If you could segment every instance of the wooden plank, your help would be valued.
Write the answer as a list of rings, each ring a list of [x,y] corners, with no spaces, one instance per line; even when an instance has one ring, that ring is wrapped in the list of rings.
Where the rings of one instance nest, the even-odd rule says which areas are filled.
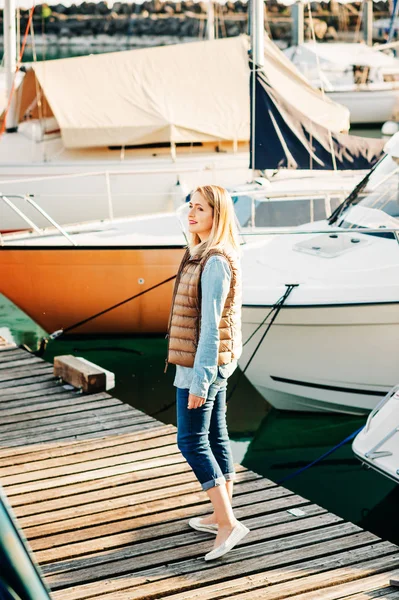
[[[52,374],[52,370],[51,366],[43,362],[25,369],[21,369],[21,367],[11,368],[4,370],[0,372],[0,383],[6,384],[8,381],[8,384],[4,387],[12,387],[14,383],[19,381],[28,377],[34,377],[49,373]]]
[[[94,598],[101,598],[101,600],[126,600],[126,598],[143,598],[164,597],[172,595],[174,590],[178,592],[189,584],[190,576],[189,568],[195,575],[197,566],[204,564],[201,562],[186,561],[177,565],[169,565],[170,578],[164,572],[164,567],[145,570],[108,580],[104,590],[104,582],[95,582],[53,592],[54,600],[62,599],[60,594],[64,593],[63,600],[84,600]],[[332,556],[326,561],[325,557],[307,560],[298,563],[292,567],[284,566],[284,558],[279,569],[275,568],[266,573],[261,573],[244,577],[242,572],[237,580],[228,580],[225,585],[231,587],[235,582],[246,591],[257,585],[267,587],[286,581],[293,581],[297,578],[313,572],[323,572],[329,569],[329,563],[332,569],[346,565],[352,565],[361,560],[372,552],[372,547],[365,546],[355,550],[340,552]],[[182,596],[187,598],[196,597],[202,591],[204,600],[213,598],[226,597],[229,593],[224,591],[224,584],[221,580],[215,585],[202,586],[196,575],[192,585],[192,596]],[[211,576],[210,580],[212,583],[212,574],[218,572],[218,568],[210,565],[207,570]],[[379,543],[376,555],[380,552],[383,556],[387,551]],[[177,586],[172,576],[179,577]],[[156,586],[162,595],[156,596]],[[281,553],[277,559],[283,558]],[[164,583],[161,579],[167,579]]]
[[[26,434],[30,431],[36,434],[53,430],[57,427],[61,427],[95,422],[103,420],[110,416],[116,417],[119,413],[123,413],[128,417],[133,416],[127,405],[121,404],[118,400],[111,405],[101,408],[97,408],[96,413],[89,409],[81,410],[77,407],[71,412],[66,412],[63,408],[63,414],[59,414],[45,417],[39,416],[34,421],[28,422],[21,422],[17,432],[15,428],[15,423],[5,424],[0,427],[0,440],[4,440]]]
[[[396,573],[394,573],[390,580],[390,585],[393,586],[399,586],[399,571]]]
[[[0,410],[6,410],[8,406],[30,406],[31,402],[40,403],[44,403],[49,401],[53,401],[53,396],[55,396],[54,401],[57,396],[61,397],[67,394],[72,394],[77,397],[81,395],[81,391],[69,389],[55,382],[54,384],[46,388],[24,392],[23,397],[21,394],[7,393],[2,394],[0,400]],[[27,388],[30,386],[24,386]]]
[[[79,557],[82,556],[85,560],[89,554],[93,557],[103,554],[113,548],[118,552],[120,547],[133,548],[135,552],[144,553],[148,551],[145,545],[147,539],[151,545],[153,540],[162,538],[166,548],[174,544],[178,534],[188,534],[187,518],[183,518],[141,529],[135,528],[125,532],[103,536],[100,540],[96,538],[91,538],[87,540],[53,548],[36,551],[35,556],[42,565],[46,573],[51,573],[58,570],[58,564],[54,561],[64,560],[65,571],[70,563],[79,565]],[[285,506],[276,512],[262,514],[262,503],[254,504],[235,509],[240,519],[245,520],[246,525],[251,528],[267,527],[269,536],[273,537],[278,527],[282,527],[281,532],[290,528],[295,529],[299,522],[299,531],[305,531],[319,525],[311,520],[315,515],[327,515],[326,510],[316,505],[301,506],[305,516],[298,518],[288,513]],[[209,539],[208,534],[200,533],[196,540]],[[341,519],[330,514],[331,519],[335,518],[338,523]],[[45,564],[54,562],[54,564]]]
[[[350,536],[313,542],[315,531],[309,534],[302,534],[304,543],[306,535],[309,543],[295,548],[290,542],[290,538],[262,543],[252,547],[238,546],[225,557],[222,563],[209,565],[204,560],[199,560],[194,556],[202,556],[212,545],[212,540],[195,544],[190,547],[198,548],[198,552],[188,560],[185,553],[187,547],[179,548],[173,555],[182,555],[183,561],[173,561],[170,556],[162,566],[153,569],[147,568],[155,562],[155,555],[150,554],[124,561],[125,571],[122,575],[122,560],[116,566],[120,574],[117,579],[115,572],[107,582],[106,593],[110,594],[106,600],[134,600],[166,597],[210,600],[227,596],[238,598],[237,592],[241,593],[244,598],[248,589],[257,586],[262,587],[271,584],[274,578],[278,581],[287,580],[291,583],[285,587],[289,590],[294,587],[292,581],[294,572],[303,577],[310,569],[310,560],[318,571],[327,570],[330,575],[335,552],[341,559],[344,550],[351,550],[345,558],[351,560],[356,554],[356,561],[362,560],[356,550],[362,547],[367,548],[366,556],[379,557],[375,560],[369,560],[368,564],[381,569],[385,563],[388,568],[399,561],[399,554],[391,555],[392,548],[384,548],[383,543],[367,544],[367,533],[363,532]],[[65,600],[81,598],[106,598],[104,582],[111,565],[102,565],[103,573],[101,578],[88,574],[87,583],[83,583],[81,574],[74,572],[76,580],[75,587],[63,590]],[[46,577],[54,591],[54,599],[60,597],[56,592],[69,575],[69,573]],[[276,600],[287,597],[275,595]],[[277,584],[270,589],[277,589]],[[373,572],[369,566],[369,573]]]
[[[54,431],[59,428],[69,427],[103,422],[109,417],[118,417],[121,413],[127,418],[131,416],[131,412],[126,405],[117,405],[109,408],[99,409],[94,415],[90,410],[87,414],[77,412],[69,415],[65,415],[61,418],[58,416],[54,418],[50,417],[36,420],[29,428],[29,424],[21,423],[21,430],[17,432],[14,426],[2,426],[0,429],[0,442],[11,440],[15,438],[19,439],[23,436],[29,435],[32,440],[33,437],[40,438],[40,434]]]
[[[104,587],[96,597],[100,600],[136,600],[144,598],[148,599],[157,597],[155,591],[175,586],[176,592],[167,594],[172,600],[214,600],[228,596],[229,598],[250,600],[255,599],[280,600],[281,598],[298,597],[298,590],[313,586],[343,580],[343,570],[347,570],[347,579],[351,580],[351,573],[363,582],[361,568],[357,569],[358,564],[366,567],[369,575],[382,570],[399,561],[399,556],[395,555],[393,559],[389,549],[383,548],[381,543],[348,550],[345,543],[341,550],[335,540],[318,545],[311,545],[298,551],[294,549],[289,552],[262,557],[258,563],[258,571],[242,577],[242,573],[248,573],[246,561],[243,565],[243,569],[236,563],[197,572],[192,577],[180,578],[181,584],[177,578],[156,584],[136,587],[118,594],[114,592],[107,599]],[[233,579],[227,577],[232,568],[238,576]],[[225,578],[215,585],[214,580]],[[254,560],[251,569],[257,567]],[[346,568],[340,570],[343,563]],[[209,582],[204,588],[204,581]],[[184,587],[187,591],[179,591]],[[67,594],[64,600],[69,600]],[[365,558],[365,562],[358,562]],[[331,552],[335,547],[335,553]]]
[[[110,561],[119,561],[153,553],[159,550],[164,551],[168,549],[173,553],[176,548],[196,544],[203,541],[209,545],[211,535],[203,533],[197,536],[193,536],[193,532],[187,525],[185,520],[183,533],[165,536],[159,539],[150,539],[146,542],[135,543],[131,541],[129,545],[117,548],[113,551],[105,550],[97,550],[94,555],[78,557],[68,560],[61,561],[46,565],[41,564],[46,577],[64,573],[64,584],[67,578],[73,586],[77,574],[70,572],[89,568],[93,568]],[[271,522],[270,517],[259,517],[250,520],[258,526],[260,521],[258,540],[265,541],[282,536],[287,537],[290,533],[310,532],[334,523],[340,518],[327,514],[303,519],[298,522],[291,521],[287,522],[287,514],[280,513],[285,520],[280,523],[274,523],[269,527],[264,526],[265,522]],[[43,553],[37,554],[43,560]],[[299,530],[295,529],[299,524]]]
[[[68,401],[57,403],[53,406],[49,408],[43,407],[37,407],[36,410],[23,411],[21,415],[21,410],[10,410],[1,415],[0,432],[15,430],[15,425],[18,424],[18,431],[34,427],[35,423],[63,421],[67,417],[83,412],[94,411],[98,412],[98,408],[113,407],[127,407],[117,399],[108,399],[108,398],[93,400],[90,402],[85,401],[85,396],[74,402],[72,398]],[[6,425],[13,425],[7,429]]]
[[[168,445],[152,448],[145,450],[129,452],[125,451],[123,454],[102,458],[94,459],[78,463],[69,464],[59,467],[47,468],[37,471],[5,476],[2,480],[3,485],[14,485],[26,483],[30,484],[36,482],[41,486],[37,489],[46,489],[49,480],[53,479],[57,481],[64,476],[72,476],[83,473],[85,476],[92,471],[99,471],[105,469],[144,461],[149,459],[175,455],[180,453],[174,441]]]
[[[56,381],[52,378],[44,382],[40,382],[28,383],[24,385],[18,385],[14,387],[7,389],[4,388],[1,394],[1,398],[0,402],[4,400],[17,399],[21,398],[21,394],[28,394],[33,391],[44,391],[53,389],[57,388],[58,392],[59,391],[64,388]]]
[[[89,524],[83,529],[41,537],[33,538],[30,533],[26,532],[33,551],[81,542],[96,538],[98,540],[107,536],[127,532],[131,532],[135,529],[140,529],[140,535],[144,535],[148,532],[151,537],[155,525],[170,523],[175,520],[183,519],[187,520],[192,517],[201,515],[208,512],[208,503],[205,494],[196,505],[177,508],[173,505],[166,511],[151,514],[151,521],[149,521],[148,514],[141,515],[96,525]],[[298,496],[283,496],[266,502],[259,499],[259,493],[256,501],[253,501],[253,494],[249,493],[238,496],[234,501],[237,514],[243,514],[239,507],[245,507],[245,514],[261,513],[266,514],[281,510],[304,505],[306,501]]]
[[[162,512],[170,510],[170,503],[168,499],[162,499],[135,506],[133,505],[111,511],[106,511],[93,514],[90,520],[90,526],[99,525],[112,521],[115,525],[116,521],[131,519],[138,516]],[[86,517],[77,517],[58,521],[36,527],[25,527],[24,530],[26,535],[31,539],[43,535],[52,535],[62,531],[66,534],[67,532],[80,529],[87,526],[87,521]],[[250,493],[250,501],[256,502],[260,500],[265,501],[279,497],[290,495],[293,493],[283,488],[267,488],[267,489]],[[183,506],[187,507],[200,502],[208,501],[207,496],[202,491],[180,495],[175,497],[174,502],[174,507]],[[177,463],[182,460],[181,455],[177,454],[168,458],[169,464],[175,459]],[[148,519],[147,526],[152,522]],[[154,459],[155,462],[164,459]],[[146,464],[151,461],[142,461]]]
[[[104,422],[101,422],[79,427],[74,427],[67,429],[53,431],[44,433],[33,438],[33,435],[13,439],[9,439],[5,442],[8,448],[20,446],[25,446],[29,444],[77,439],[94,439],[92,438],[102,439],[108,433],[112,435],[123,432],[127,433],[151,428],[155,428],[159,425],[152,419],[150,420],[142,419],[140,424],[136,423],[130,424],[126,418],[126,414],[119,414],[118,419],[114,418]],[[4,442],[0,441],[0,452],[1,447]]]
[[[109,476],[118,474],[131,473],[135,471],[140,471],[161,466],[175,464],[184,461],[183,457],[178,453],[163,457],[157,457],[132,463],[117,465],[110,467],[84,473],[77,473],[56,478],[39,481],[29,482],[13,486],[12,492],[16,494],[30,494],[35,491],[46,491],[46,496],[49,489],[81,482],[87,484],[96,479],[102,479]]]
[[[99,367],[95,367],[83,362],[78,358],[72,355],[63,355],[54,357],[54,376],[59,377],[64,381],[72,385],[76,388],[81,388],[84,393],[94,393],[106,390],[106,373]]]
[[[41,375],[40,372],[36,375],[29,375],[19,378],[15,385],[11,386],[9,381],[0,381],[0,389],[12,390],[16,391],[23,392],[24,385],[30,385],[33,383],[39,383],[54,382],[54,377],[51,371],[47,374],[47,373]]]
[[[6,360],[10,357],[15,357],[20,355],[23,356],[27,354],[30,355],[27,351],[17,347],[18,346],[16,346],[11,345],[7,347],[1,346],[0,349],[0,360]]]
[[[31,503],[14,508],[14,512],[18,518],[30,516],[39,516],[47,512],[47,518],[62,518],[62,512],[73,508],[76,516],[101,511],[104,503],[114,500],[122,499],[127,496],[130,504],[136,504],[153,499],[162,498],[163,491],[168,496],[173,496],[173,488],[177,485],[188,486],[184,489],[190,490],[192,485],[197,484],[197,488],[192,488],[195,492],[198,488],[198,482],[191,472],[186,471],[176,474],[170,474],[167,478],[159,476],[151,480],[151,491],[148,490],[148,484],[144,479],[133,483],[129,482],[124,484],[93,491],[86,491],[82,494],[76,494],[51,500],[42,500],[41,502]],[[243,481],[256,481],[256,489],[263,489],[267,487],[267,483],[249,471],[237,472],[236,494],[242,493],[239,484]],[[55,515],[51,515],[52,511],[57,511]],[[262,485],[257,485],[257,482],[262,482]]]
[[[74,465],[83,462],[113,457],[146,449],[152,449],[176,443],[176,433],[163,430],[162,432],[154,433],[145,432],[146,435],[141,437],[141,439],[132,439],[132,436],[128,436],[128,441],[123,438],[119,440],[115,440],[113,445],[99,446],[98,442],[90,445],[86,443],[86,449],[82,448],[82,444],[77,445],[73,448],[60,448],[60,454],[49,456],[51,451],[33,452],[28,455],[23,455],[8,460],[6,466],[2,466],[2,462],[0,458],[0,477],[4,477],[15,474],[16,470],[15,467],[18,463],[18,472],[20,475],[27,472],[32,473],[36,471],[69,465]]]
[[[51,526],[54,519],[65,521],[82,517],[92,516],[110,511],[117,511],[139,505],[146,508],[153,502],[160,502],[166,499],[179,495],[189,496],[198,492],[198,482],[189,482],[185,481],[179,485],[169,486],[160,490],[145,491],[141,493],[136,493],[133,497],[128,493],[104,500],[98,500],[90,504],[78,507],[74,506],[58,510],[56,514],[42,513],[20,517],[19,521],[21,526],[25,528],[41,525],[47,525]],[[260,478],[255,482],[252,481],[242,482],[239,487],[240,493],[248,491],[257,491],[268,488],[267,483]],[[91,517],[89,522],[94,523]]]
[[[3,415],[10,415],[18,413],[24,415],[25,411],[20,409],[25,409],[31,412],[35,411],[45,410],[50,407],[55,406],[60,406],[68,400],[72,401],[74,399],[81,402],[92,402],[91,396],[83,396],[78,391],[72,390],[63,390],[61,391],[56,389],[50,394],[42,395],[38,397],[32,397],[28,399],[25,397],[22,399],[13,399],[5,402],[1,399],[0,410],[0,418],[1,420]]]
[[[43,363],[43,360],[26,352],[26,356],[21,357],[4,361],[0,361],[0,374],[5,370],[12,368],[20,368],[22,370],[29,365],[38,365]],[[44,363],[45,364],[49,365],[49,363]]]
[[[292,582],[274,586],[272,588],[259,590],[238,595],[230,596],[230,599],[239,600],[279,600],[283,597],[286,598],[294,596],[298,598],[300,593],[302,594],[318,589],[325,593],[325,588],[344,583],[355,583],[347,590],[365,591],[368,587],[375,588],[385,584],[388,576],[399,562],[399,555],[395,554],[379,559],[366,561],[361,563],[357,563],[353,568],[343,568],[321,574],[313,575],[299,579],[297,579],[295,587]],[[173,600],[183,600],[177,595],[172,595]],[[373,574],[383,573],[377,577],[372,577]],[[191,596],[194,600],[197,596]],[[326,596],[322,595],[323,600]]]
[[[399,590],[393,591],[392,587],[387,586],[385,587],[379,587],[373,590],[368,590],[364,592],[357,593],[350,596],[350,600],[370,600],[373,598],[383,598],[386,600],[399,600]],[[379,582],[377,585],[380,586]]]
[[[84,480],[77,483],[46,489],[45,499],[43,496],[43,489],[36,492],[20,493],[12,487],[7,489],[8,497],[12,499],[13,507],[34,503],[55,499],[59,499],[63,500],[67,497],[87,492],[88,486],[91,491],[103,492],[105,489],[115,487],[134,482],[148,482],[159,477],[163,478],[165,486],[167,481],[166,477],[170,475],[190,471],[189,466],[183,461],[180,463],[174,463],[170,465],[162,465],[155,469],[150,467],[141,470],[131,471],[130,470],[96,479],[91,479],[89,484]]]
[[[99,440],[69,440],[61,442],[56,442],[50,446],[47,444],[41,444],[25,446],[15,449],[4,449],[0,450],[0,468],[18,464],[21,466],[30,459],[35,462],[47,459],[67,457],[70,456],[73,461],[73,456],[77,456],[88,451],[97,451],[100,446],[102,450],[113,447],[147,440],[151,443],[158,438],[172,434],[176,435],[176,429],[170,425],[164,425],[157,421],[157,430],[153,432],[144,431],[139,434],[124,433],[117,435],[108,435],[102,440],[100,445]],[[137,411],[138,414],[143,415],[142,411]]]

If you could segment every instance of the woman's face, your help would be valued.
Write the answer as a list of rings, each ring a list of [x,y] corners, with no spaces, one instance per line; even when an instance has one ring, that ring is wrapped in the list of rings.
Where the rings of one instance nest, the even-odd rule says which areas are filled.
[[[210,234],[213,223],[213,209],[198,191],[191,198],[189,205],[190,209],[188,215],[189,229],[190,233],[197,234],[202,241],[206,241]]]

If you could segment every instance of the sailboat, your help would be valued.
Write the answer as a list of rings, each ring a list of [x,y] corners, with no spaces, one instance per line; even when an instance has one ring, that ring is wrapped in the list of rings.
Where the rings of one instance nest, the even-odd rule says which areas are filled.
[[[50,333],[56,330],[77,334],[165,332],[172,288],[171,279],[177,270],[186,242],[176,216],[171,214],[137,217],[122,217],[63,228],[58,222],[56,228],[43,231],[3,235],[0,240],[0,291]],[[251,141],[251,169],[257,169],[257,160],[265,149],[276,156],[270,168],[283,166],[280,157],[281,148],[286,149],[285,141],[281,139],[281,122],[285,117],[288,103],[295,104],[299,122],[316,130],[340,131],[347,123],[347,111],[324,99],[305,82],[271,42],[263,47],[263,33],[252,62],[265,87],[261,93],[267,95],[274,107],[264,107],[256,86],[254,95],[251,74],[256,70],[247,63],[248,39],[244,37],[207,42],[205,55],[213,59],[205,64],[213,70],[211,78],[223,77],[223,69],[228,59],[231,73],[242,64],[241,78],[245,83],[246,112],[241,115],[237,95],[230,99],[230,111],[236,111],[239,122],[249,135],[249,106],[261,112],[262,122],[274,127],[265,147],[254,135],[255,124],[252,118]],[[309,169],[311,163],[329,169],[334,156],[339,166],[365,169],[376,160],[381,152],[380,146],[374,142],[358,142],[357,152],[345,147],[337,138],[326,153],[308,143],[306,154],[301,141],[302,155],[296,166]],[[77,117],[90,120],[90,114],[80,106],[69,113],[65,110],[73,100],[59,99],[64,109],[55,115],[68,140],[77,138],[83,146],[89,136],[106,138],[112,129],[103,114],[102,126],[97,129],[84,128],[85,136],[76,125],[79,121]],[[180,119],[181,131],[177,125],[167,130],[183,135],[197,135],[195,126],[188,131]],[[61,97],[57,86],[64,72],[61,68],[48,94]],[[320,195],[325,176],[312,180]],[[221,106],[218,115],[223,120],[214,127],[224,127],[225,107]],[[154,178],[147,177],[146,190],[152,189]],[[287,154],[293,167],[296,160],[291,149]],[[256,215],[254,221],[242,224],[248,227],[257,228]],[[120,118],[118,112],[108,118],[111,123]],[[136,296],[130,303],[120,305],[121,300]],[[233,53],[219,63],[219,57],[229,51]],[[151,84],[148,80],[146,89],[152,99]],[[125,135],[121,126],[115,128],[120,136]],[[174,51],[187,55],[185,47]],[[94,319],[87,320],[98,312],[102,314]],[[40,67],[35,67],[34,74],[40,73]],[[250,105],[250,83],[253,101]],[[202,116],[199,111],[196,123]],[[102,312],[117,304],[114,309]],[[174,119],[179,117],[177,108]],[[185,82],[179,82],[180,90]],[[309,197],[303,199],[309,205]],[[145,82],[147,75],[142,72]]]
[[[250,109],[250,66],[248,62],[249,41],[246,35],[235,38],[201,41],[171,46],[119,52],[32,63],[16,93],[14,115],[7,115],[7,130],[0,141],[0,189],[5,196],[30,194],[57,223],[63,224],[172,211],[181,204],[189,190],[200,184],[216,183],[229,188],[251,180],[253,172],[249,169]],[[281,88],[288,99],[294,94],[303,115],[311,107],[312,119],[336,132],[349,129],[349,114],[346,109],[325,99],[308,84],[270,39],[262,37],[263,63],[272,86]],[[0,197],[0,231],[12,231],[27,227],[21,219]],[[41,227],[48,225],[43,215],[36,215],[24,199],[17,197],[14,203]],[[285,170],[281,170],[273,179],[286,180]],[[353,163],[348,169],[369,168]],[[311,160],[305,168],[312,169]]]

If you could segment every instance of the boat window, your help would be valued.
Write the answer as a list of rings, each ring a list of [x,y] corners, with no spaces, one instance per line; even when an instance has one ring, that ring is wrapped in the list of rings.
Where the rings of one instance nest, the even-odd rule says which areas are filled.
[[[251,225],[252,205],[252,197],[249,195],[233,195],[232,198],[234,205],[235,212],[238,220],[241,227],[248,227]]]
[[[353,74],[354,82],[356,85],[365,84],[370,82],[370,68],[369,66],[359,65],[353,65]]]
[[[392,73],[384,73],[383,76],[383,81],[387,83],[394,82],[398,82],[399,80],[399,72],[394,72]]]
[[[388,155],[382,160],[371,174],[365,187],[360,189],[350,202],[342,214],[338,226],[345,227],[394,228],[399,226],[399,159],[393,157]]]
[[[301,225],[312,221],[323,220],[330,216],[331,210],[326,215],[326,202],[324,197],[302,197],[298,198],[276,197],[270,198],[266,196],[253,198],[250,194],[241,194],[232,196],[237,217],[241,227],[251,227],[253,217],[254,219],[254,226],[258,228],[271,227],[285,227]],[[330,199],[331,207],[338,206],[342,200],[333,197]]]

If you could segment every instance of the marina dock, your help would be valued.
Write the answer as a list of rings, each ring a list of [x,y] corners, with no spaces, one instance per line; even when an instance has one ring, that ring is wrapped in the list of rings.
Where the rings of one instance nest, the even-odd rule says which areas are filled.
[[[54,378],[52,365],[22,349],[0,344],[0,481],[55,600],[131,600],[165,598],[172,600],[201,599],[275,600],[290,597],[302,600],[365,599],[376,598],[399,599],[399,589],[389,584],[399,569],[399,547],[383,540],[285,488],[238,465],[234,501],[235,515],[251,529],[251,533],[233,550],[219,561],[206,563],[202,556],[212,548],[213,536],[190,530],[187,519],[209,512],[210,504],[177,448],[175,426],[166,425],[105,393],[84,395]]]

